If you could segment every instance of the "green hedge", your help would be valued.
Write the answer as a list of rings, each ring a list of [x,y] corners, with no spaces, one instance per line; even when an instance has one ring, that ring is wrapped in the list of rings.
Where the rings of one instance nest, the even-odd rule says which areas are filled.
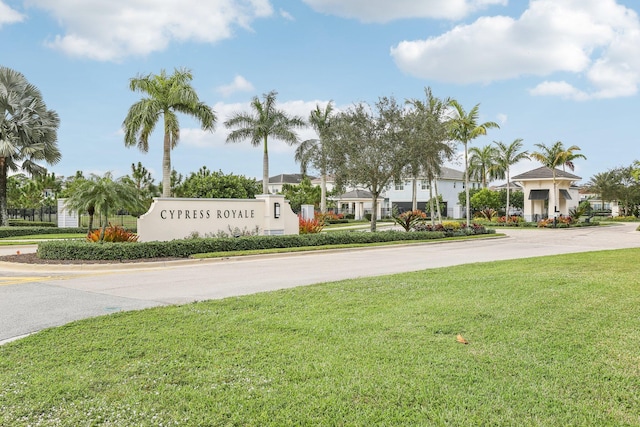
[[[167,242],[109,243],[94,243],[82,241],[66,240],[53,240],[39,243],[37,254],[43,259],[92,260],[114,260],[171,257],[178,257],[185,258],[198,253],[237,251],[262,249],[345,244],[438,239],[455,234],[442,232],[414,232],[386,231],[373,233],[365,232],[344,232],[278,236],[247,236],[236,238],[202,238],[178,240]],[[492,233],[494,231],[481,228],[472,233],[466,232],[461,232],[455,235]]]
[[[21,227],[57,227],[57,224],[53,222],[41,221],[32,221],[20,219],[8,219],[8,226]]]
[[[70,228],[48,227],[18,227],[11,226],[9,227],[0,227],[0,238],[5,238],[43,234],[54,234],[87,233],[87,228]]]

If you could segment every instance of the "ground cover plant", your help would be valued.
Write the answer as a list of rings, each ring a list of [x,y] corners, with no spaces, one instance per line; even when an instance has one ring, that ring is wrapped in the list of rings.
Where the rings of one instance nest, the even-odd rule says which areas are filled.
[[[318,285],[235,298],[109,315],[52,329],[0,347],[0,425],[22,426],[213,425],[281,426],[292,425],[414,425],[623,426],[640,425],[640,357],[636,348],[640,337],[639,248],[477,264]]]

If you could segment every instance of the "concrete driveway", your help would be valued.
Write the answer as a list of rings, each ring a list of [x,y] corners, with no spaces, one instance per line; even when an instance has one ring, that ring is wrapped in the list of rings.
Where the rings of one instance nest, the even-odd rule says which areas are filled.
[[[65,266],[41,266],[0,263],[0,343],[50,327],[57,326],[76,320],[121,311],[235,296],[338,280],[413,271],[470,263],[602,250],[640,247],[640,232],[634,231],[638,224],[621,224],[616,226],[563,229],[507,229],[503,231],[508,237],[483,240],[470,240],[348,250],[207,260],[191,260],[166,263],[130,264],[69,267]]]

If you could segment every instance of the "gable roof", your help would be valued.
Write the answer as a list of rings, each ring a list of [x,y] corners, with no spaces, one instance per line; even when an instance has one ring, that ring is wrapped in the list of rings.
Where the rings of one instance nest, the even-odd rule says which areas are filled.
[[[515,176],[511,178],[514,181],[537,180],[546,180],[553,179],[553,173],[552,169],[544,166],[538,168]],[[573,174],[555,168],[556,179],[569,180],[581,180],[582,178]]]

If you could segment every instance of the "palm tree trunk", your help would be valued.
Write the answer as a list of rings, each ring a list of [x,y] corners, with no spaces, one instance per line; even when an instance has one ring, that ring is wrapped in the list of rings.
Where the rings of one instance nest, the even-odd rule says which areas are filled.
[[[263,194],[269,194],[268,188],[269,180],[269,165],[268,154],[267,137],[265,134],[263,142],[264,147],[263,160]]]
[[[4,157],[0,157],[0,226],[8,226],[7,198],[7,167],[6,162]]]
[[[465,182],[466,204],[465,208],[466,212],[466,224],[468,228],[470,225],[470,203],[469,182],[468,159],[468,150],[467,143],[465,140],[464,144],[464,148],[465,170]]]
[[[507,206],[506,209],[506,222],[509,223],[510,221],[510,178],[509,171],[508,167],[506,172],[507,180],[507,187],[506,202]]]
[[[412,209],[413,211],[417,210],[417,177],[414,175],[412,179]]]
[[[162,197],[166,198],[171,197],[171,184],[170,180],[171,170],[171,162],[170,158],[171,144],[171,138],[169,133],[165,131],[164,139],[163,152],[163,161],[162,165],[163,175],[162,181],[163,185]]]
[[[437,183],[437,176],[436,176],[433,181],[435,198],[435,202],[437,207],[437,214],[439,223],[442,223],[442,218],[441,207],[439,203],[439,197]]]

